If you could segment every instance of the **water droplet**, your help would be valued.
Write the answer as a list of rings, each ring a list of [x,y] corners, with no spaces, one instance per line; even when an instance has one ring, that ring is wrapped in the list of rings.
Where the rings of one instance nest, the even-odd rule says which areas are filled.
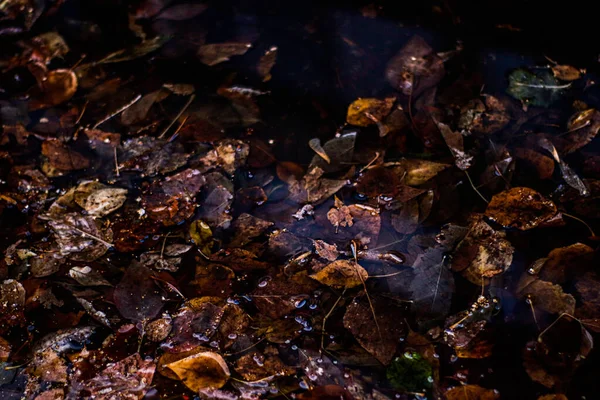
[[[269,282],[272,278],[269,276],[268,276],[261,279],[258,284],[258,287],[262,287],[260,288],[267,286]]]

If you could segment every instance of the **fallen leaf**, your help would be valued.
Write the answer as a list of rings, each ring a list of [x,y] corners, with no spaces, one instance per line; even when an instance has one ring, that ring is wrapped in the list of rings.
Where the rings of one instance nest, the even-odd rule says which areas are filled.
[[[90,162],[88,158],[73,150],[58,139],[47,139],[42,144],[42,154],[47,157],[50,164],[53,168],[64,171],[68,171],[79,170],[87,168],[90,166]]]
[[[337,172],[348,168],[347,164],[351,163],[354,154],[354,150],[357,134],[357,132],[348,132],[325,142],[320,151],[321,153],[326,155],[325,159],[322,155],[317,154],[312,159],[309,168],[309,173],[317,168],[321,169],[326,173]]]
[[[103,226],[101,221],[89,216],[85,216],[75,213],[69,213],[56,218],[50,217],[48,224],[53,232],[61,254],[72,260],[79,261],[92,261],[104,255],[112,245],[113,233],[111,229]]]
[[[590,247],[581,243],[576,243],[568,246],[555,248],[549,253],[547,257],[540,266],[539,275],[540,279],[561,285],[569,281],[583,272],[586,267],[592,262],[594,250]]]
[[[473,160],[473,157],[464,152],[463,136],[461,133],[453,131],[449,126],[441,122],[435,121],[443,137],[455,160],[455,163],[458,168],[462,170],[466,170],[470,167]]]
[[[461,386],[455,387],[449,390],[444,393],[446,400],[496,400],[500,398],[500,393],[496,390],[488,389],[481,387],[477,385],[465,385]]]
[[[349,289],[363,284],[368,278],[368,274],[366,270],[357,263],[349,260],[338,260],[329,264],[315,274],[311,275],[312,278],[318,281],[322,284],[339,289]]]
[[[422,184],[434,177],[439,173],[449,167],[451,165],[418,159],[403,159],[397,162],[397,167],[393,168],[399,176],[404,176],[404,184],[412,186],[417,186]]]
[[[257,72],[260,78],[261,77],[263,82],[268,82],[271,78],[271,71],[276,62],[278,47],[273,46],[264,53],[261,57],[257,66]]]
[[[25,323],[25,319],[24,310],[26,293],[24,287],[16,280],[10,279],[0,283],[0,334],[3,334],[9,331],[12,327],[21,325]]]
[[[531,72],[525,69],[515,69],[509,76],[509,85],[507,89],[507,93],[516,99],[522,101],[524,104],[541,107],[548,107],[562,96],[566,89],[570,88],[571,84],[562,84],[554,77],[552,73],[546,70],[540,70],[535,72]]]
[[[496,222],[503,226],[525,230],[531,229],[552,218],[557,214],[557,208],[553,202],[544,198],[541,194],[532,189],[524,187],[516,187],[509,190],[494,195],[486,210],[485,215]]]
[[[382,364],[387,365],[392,361],[400,338],[405,334],[405,329],[402,308],[391,303],[386,302],[384,307],[383,301],[374,298],[369,301],[364,295],[362,298],[355,298],[353,302],[347,307],[343,320],[344,327],[349,330],[362,347],[378,359]],[[371,303],[373,307],[374,310],[371,309]]]
[[[54,382],[66,384],[68,380],[67,377],[67,362],[59,356],[59,354],[51,348],[47,348],[42,351],[35,354],[33,359],[28,366],[29,373],[40,378],[44,381],[49,382]]]
[[[163,305],[163,296],[153,277],[155,272],[137,263],[134,263],[128,267],[123,277],[119,283],[115,288],[113,296],[115,304],[117,308],[123,317],[138,322],[144,322],[156,317],[159,313]]]
[[[425,41],[421,36],[413,36],[404,46],[388,63],[386,68],[385,75],[387,80],[393,88],[400,91],[404,94],[410,96],[417,96],[425,90],[438,84],[445,74],[444,64],[442,60]]]
[[[536,171],[538,177],[543,180],[551,178],[554,172],[555,165],[552,159],[533,150],[525,148],[518,148],[513,151],[513,153],[518,160],[518,166],[524,164]]]
[[[572,66],[568,65],[555,65],[551,67],[554,77],[560,80],[567,81],[573,81],[581,78],[582,74],[580,70]]]
[[[197,54],[201,62],[209,66],[213,66],[229,60],[233,56],[244,55],[251,47],[251,43],[245,43],[227,42],[225,43],[206,44],[199,47]]]
[[[396,99],[394,97],[390,97],[383,100],[381,100],[374,98],[360,98],[351,103],[348,108],[346,120],[348,124],[364,127],[376,124],[376,123],[381,121],[389,114]]]
[[[450,311],[451,302],[455,286],[453,274],[445,264],[444,256],[445,252],[440,248],[430,248],[418,256],[412,267],[414,276],[410,282],[409,290],[412,294],[411,299],[413,302],[413,310],[422,318],[435,318],[446,315]]]
[[[74,201],[86,211],[89,215],[103,217],[117,210],[123,205],[127,198],[128,189],[112,188],[95,181],[82,183],[76,187],[74,194]]]
[[[55,106],[70,100],[76,92],[78,87],[78,80],[74,71],[67,69],[57,69],[47,73],[39,84],[39,88],[33,92],[32,99],[29,104],[30,110],[36,110]]]
[[[220,388],[226,384],[230,376],[229,369],[225,361],[219,354],[212,352],[201,352],[171,363],[165,366],[173,371],[182,382],[193,392],[197,392],[202,389]]]
[[[229,245],[231,247],[241,247],[245,245],[266,232],[274,223],[258,218],[246,213],[244,213],[237,218],[232,225],[233,230],[235,233]]]
[[[327,214],[327,218],[334,227],[339,228],[340,226],[344,227],[349,226],[350,228],[353,224],[353,218],[350,212],[349,207],[344,205],[342,201],[335,197],[334,207],[329,210]]]
[[[97,271],[88,266],[82,267],[72,267],[69,271],[69,276],[75,280],[81,285],[86,286],[111,286],[113,285],[109,282]]]
[[[183,4],[178,4],[165,9],[155,18],[158,19],[163,19],[177,21],[181,21],[190,19],[195,17],[199,15],[206,10],[208,6],[206,4],[198,3],[199,4],[191,3],[181,3]]]
[[[526,299],[532,304],[534,308],[553,314],[562,314],[564,313],[572,315],[575,313],[575,298],[571,295],[563,292],[563,289],[558,285],[538,279],[534,279],[533,281],[521,287],[517,293],[518,297],[522,299]],[[523,285],[523,282],[518,285]]]
[[[597,134],[600,129],[600,112],[595,109],[591,108],[574,114],[567,123],[567,133],[557,138],[553,138],[553,141],[561,154],[569,154],[587,145]]]
[[[208,225],[204,221],[200,220],[197,220],[190,223],[189,234],[191,238],[198,248],[204,255],[209,256],[212,252],[212,248],[214,243],[212,231]]]
[[[242,376],[245,381],[258,381],[266,378],[291,375],[295,372],[295,368],[285,365],[278,356],[278,352],[275,348],[268,346],[263,353],[255,352],[251,352],[244,355],[237,359],[234,368],[236,372]]]
[[[299,181],[293,180],[290,185],[290,199],[298,203],[304,204],[307,203],[317,204],[324,201],[342,188],[346,184],[346,180],[341,180],[321,178],[324,172],[324,170],[319,167],[314,167]]]

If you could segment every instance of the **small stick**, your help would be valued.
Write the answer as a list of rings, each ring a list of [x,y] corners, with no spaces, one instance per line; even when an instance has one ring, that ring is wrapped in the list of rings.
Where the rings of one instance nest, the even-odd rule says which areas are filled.
[[[134,99],[120,108],[114,112],[108,115],[100,121],[93,126],[93,129],[95,129],[100,125],[117,115],[124,111],[141,99],[142,95],[138,94]]]
[[[475,186],[468,172],[466,170],[464,171],[473,189],[480,197],[483,201],[489,204],[489,202],[479,191]]]
[[[192,94],[189,98],[187,102],[184,106],[179,112],[176,116],[160,135],[157,138],[162,139],[173,125],[181,116],[187,109],[195,98],[195,94]]]
[[[114,152],[114,158],[115,166],[116,176],[119,177],[120,175],[119,167],[118,163],[117,154],[117,148],[115,147],[113,148]]]
[[[327,319],[328,319],[344,295],[346,291],[346,288],[342,293],[335,302],[334,304],[327,314],[324,318],[322,324],[321,346],[321,349],[324,349],[324,343],[325,327]]]

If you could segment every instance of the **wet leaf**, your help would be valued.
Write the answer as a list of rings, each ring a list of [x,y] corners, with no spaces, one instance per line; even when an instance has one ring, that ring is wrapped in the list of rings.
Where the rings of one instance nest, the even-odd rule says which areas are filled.
[[[355,398],[345,389],[341,386],[335,385],[326,385],[322,386],[318,386],[311,390],[307,392],[300,394],[298,398],[302,400],[354,400]]]
[[[113,233],[111,229],[103,226],[101,221],[89,216],[85,216],[75,213],[68,213],[56,218],[50,217],[49,225],[53,233],[60,251],[60,254],[70,259],[78,261],[92,261],[104,255],[112,245]]]
[[[58,139],[50,139],[43,142],[42,147],[42,154],[49,159],[48,160],[51,166],[59,170],[66,171],[81,170],[89,167],[90,163],[89,159],[85,157],[81,154],[73,150]]]
[[[450,309],[451,301],[455,287],[453,275],[444,262],[444,251],[439,248],[432,248],[427,250],[422,254],[418,256],[413,266],[414,276],[409,284],[409,289],[412,294],[413,306],[415,312],[422,317],[428,317],[435,318],[447,314]]]
[[[295,369],[284,364],[278,356],[277,350],[273,347],[268,346],[263,353],[253,352],[245,354],[237,360],[234,368],[236,372],[242,376],[245,381],[258,381],[266,378],[278,376],[292,375],[295,371]]]
[[[350,133],[345,133],[328,141],[322,146],[322,150],[319,151],[327,155],[324,159],[322,155],[315,155],[312,160],[309,169],[309,173],[317,167],[322,169],[325,173],[336,172],[348,168],[348,164],[352,161],[357,133],[355,132],[348,132]]]
[[[354,101],[348,108],[346,120],[348,124],[364,127],[375,124],[381,121],[389,114],[396,99],[394,97],[390,97],[383,100],[375,99],[377,98],[360,98]]]
[[[445,73],[444,65],[442,60],[427,43],[421,36],[413,36],[404,46],[387,64],[385,75],[387,80],[393,88],[400,91],[406,95],[417,96],[426,89],[438,84],[443,77]]]
[[[588,189],[579,177],[560,157],[558,153],[554,147],[548,140],[542,139],[540,141],[540,145],[549,152],[551,153],[554,159],[559,165],[563,178],[567,184],[575,189],[583,196],[586,196],[590,193]]]
[[[307,277],[305,273],[299,273],[289,278],[284,275],[279,275],[263,280],[268,283],[262,287],[259,285],[252,293],[252,298],[256,306],[261,313],[273,319],[278,319],[296,310],[297,306],[308,300],[309,296],[308,294],[317,287],[316,283]]]
[[[541,194],[532,189],[524,187],[516,187],[495,195],[490,202],[486,210],[485,215],[496,222],[505,227],[510,227],[525,230],[531,229],[552,218],[556,215],[557,209],[553,202],[544,198]]]
[[[600,129],[600,112],[595,109],[591,108],[579,112],[573,115],[569,120],[566,127],[567,133],[558,137],[552,139],[552,140],[561,154],[569,154],[585,146],[591,142],[597,134]]]
[[[505,232],[500,231],[496,231],[482,219],[476,219],[469,225],[469,229],[466,235],[463,239],[457,246],[452,259],[452,270],[461,272],[463,276],[476,285],[483,285],[489,283],[489,279],[508,270],[512,263],[514,250],[511,244],[506,238]]]
[[[78,80],[76,75],[72,70],[62,69],[58,69],[49,72],[40,83],[37,91],[32,94],[33,97],[29,104],[30,109],[34,110],[56,106],[71,99],[77,91],[78,85]]]
[[[404,184],[412,186],[417,186],[422,184],[434,177],[439,173],[449,167],[451,165],[418,159],[403,159],[398,162],[398,166],[394,168],[400,176],[404,176]]]
[[[143,322],[153,318],[160,313],[163,303],[163,294],[152,278],[155,272],[139,264],[135,263],[128,267],[123,277],[119,283],[115,288],[113,296],[117,308],[123,317],[138,322]]]
[[[163,19],[177,21],[187,20],[195,17],[199,15],[207,9],[207,4],[182,3],[184,4],[178,4],[165,9],[155,18],[158,19]]]
[[[173,371],[182,382],[193,392],[197,392],[202,389],[221,388],[228,381],[230,374],[229,369],[225,361],[219,354],[212,352],[201,352],[171,363],[165,366]]]
[[[402,205],[399,213],[392,214],[391,219],[391,223],[394,228],[397,232],[405,235],[410,234],[415,232],[418,226],[419,222],[419,203],[416,199],[412,199]]]
[[[26,295],[25,290],[21,284],[15,280],[9,279],[0,284],[0,334],[7,332],[14,326],[19,326],[25,322],[24,308]]]
[[[387,304],[384,308],[383,303],[380,299],[371,299],[374,308],[375,318],[369,303],[364,295],[361,299],[356,298],[347,308],[343,319],[344,327],[349,330],[362,347],[378,359],[382,364],[386,365],[390,363],[394,356],[398,342],[405,332],[404,322],[402,317],[403,311],[401,307],[393,304]]]
[[[541,70],[534,73],[524,69],[518,69],[509,74],[509,85],[507,89],[507,93],[516,99],[521,101],[525,104],[542,107],[548,107],[560,98],[563,94],[571,85],[569,84],[562,84],[554,78],[552,73],[546,70]]]
[[[123,205],[127,198],[128,189],[112,188],[95,181],[81,183],[75,190],[74,197],[74,201],[86,211],[89,215],[103,217],[117,210]]]
[[[338,260],[329,264],[315,274],[311,275],[312,278],[318,281],[322,284],[339,289],[349,289],[363,284],[368,278],[368,274],[366,270],[357,263],[349,260]]]
[[[74,267],[69,270],[69,276],[75,280],[81,285],[86,286],[112,286],[112,284],[105,279],[99,272],[94,270],[88,266],[83,267]]]
[[[226,296],[230,294],[232,290],[232,282],[235,277],[235,273],[229,268],[225,266],[211,263],[212,264],[202,265],[200,264],[196,266],[195,279],[191,283],[199,288],[201,294],[211,296]]]
[[[197,220],[190,223],[189,234],[191,238],[201,252],[205,255],[209,256],[212,252],[213,242],[214,244],[213,238],[212,231],[208,225],[203,221],[201,220]]]
[[[516,148],[513,153],[518,160],[519,165],[522,163],[536,171],[538,177],[543,180],[551,178],[554,172],[554,162],[551,158],[541,154],[533,150],[525,148]]]
[[[432,366],[418,353],[414,352],[405,352],[402,356],[396,357],[388,367],[386,371],[386,375],[393,387],[399,390],[410,392],[426,392],[432,388],[433,376]]]
[[[461,133],[453,131],[449,126],[443,123],[436,121],[436,123],[446,143],[452,154],[455,159],[455,163],[458,168],[462,170],[466,170],[470,167],[473,160],[473,157],[464,152],[463,136]]]
[[[232,219],[229,211],[233,201],[233,195],[226,187],[220,186],[216,186],[204,199],[198,215],[201,218],[213,229],[223,228],[225,229],[229,227]]]
[[[539,275],[540,279],[561,285],[569,281],[574,277],[580,274],[587,265],[592,261],[593,255],[593,248],[581,243],[576,243],[571,245],[554,249],[549,253],[547,257],[540,266]]]
[[[214,336],[224,314],[223,308],[200,298],[196,298],[191,300],[183,306],[173,318],[173,326],[171,334],[167,341],[163,345],[167,351],[174,353],[189,351],[198,346],[204,344]]]
[[[233,42],[228,42],[224,43],[204,44],[198,50],[197,54],[201,62],[209,66],[213,66],[229,60],[233,56],[244,55],[251,47],[251,43]]]
[[[300,181],[292,180],[290,187],[290,199],[299,203],[310,203],[317,204],[324,201],[329,197],[333,195],[346,184],[346,180],[341,180],[321,178],[324,172],[324,170],[319,167],[313,167]]]
[[[101,399],[119,398],[130,399],[138,399],[143,398],[145,394],[150,388],[156,367],[155,361],[142,359],[138,352],[109,366],[103,370],[94,377],[82,383],[79,393],[84,392],[89,392],[94,398]]]
[[[261,57],[257,66],[257,71],[258,75],[262,78],[263,82],[268,82],[271,78],[271,71],[276,62],[278,48],[275,46],[273,46],[264,53]]]
[[[551,67],[554,77],[563,81],[573,81],[578,79],[582,77],[582,72],[578,69],[572,66],[568,65],[555,65]]]
[[[458,123],[458,128],[474,133],[487,134],[492,134],[504,128],[510,122],[510,116],[504,104],[497,98],[490,95],[486,95],[483,102],[479,99],[472,100],[465,106],[461,109],[461,114]]]
[[[334,227],[339,228],[340,226],[345,227],[347,226],[350,227],[353,225],[353,218],[349,207],[344,205],[342,201],[335,197],[335,206],[329,210],[327,214],[327,218]]]
[[[445,392],[445,398],[448,400],[496,400],[500,398],[500,394],[498,391],[481,387],[477,385],[465,385],[461,386],[455,387]]]
[[[517,294],[520,298],[528,299],[535,308],[553,314],[560,314],[565,313],[573,315],[575,311],[575,299],[572,295],[564,293],[561,286],[537,279],[534,280],[521,288]],[[522,285],[523,283],[518,284]]]
[[[32,362],[28,367],[29,373],[40,378],[44,381],[48,382],[67,383],[67,364],[65,360],[61,358],[57,352],[50,348],[46,348],[45,350],[36,353]]]
[[[232,225],[232,227],[235,233],[229,245],[231,247],[241,247],[245,245],[266,232],[274,223],[258,218],[246,213],[244,213],[237,218]]]
[[[121,121],[123,124],[128,126],[143,121],[151,108],[159,98],[160,91],[155,91],[150,93],[143,96],[140,100],[136,102],[130,107],[125,110],[121,115]]]

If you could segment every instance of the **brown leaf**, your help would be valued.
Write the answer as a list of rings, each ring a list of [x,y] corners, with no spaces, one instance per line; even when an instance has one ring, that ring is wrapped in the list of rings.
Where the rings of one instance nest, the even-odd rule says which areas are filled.
[[[339,180],[322,178],[324,171],[318,167],[314,167],[299,181],[293,181],[290,185],[290,200],[303,204],[308,203],[317,204],[322,202],[333,195],[343,187],[346,185],[346,180]]]
[[[479,98],[471,101],[461,109],[461,113],[458,125],[459,129],[466,130],[473,133],[488,134],[492,134],[504,128],[510,121],[510,116],[506,109],[505,105],[496,97],[489,95],[485,95],[485,104]]]
[[[155,317],[160,311],[163,305],[163,295],[153,278],[155,272],[137,263],[135,263],[128,267],[125,274],[119,283],[115,288],[113,296],[115,304],[117,308],[123,317],[138,322],[146,321]]]
[[[168,336],[171,331],[172,327],[172,321],[170,317],[166,318],[163,317],[150,322],[146,325],[145,331],[147,338],[151,341],[156,342],[160,342],[164,340]]]
[[[413,36],[395,56],[388,62],[385,75],[387,80],[394,89],[398,90],[407,95],[417,96],[426,89],[438,84],[443,77],[445,73],[444,65],[442,60],[425,41],[421,36]]]
[[[559,152],[564,155],[571,153],[587,145],[597,134],[600,129],[600,112],[594,109],[589,109],[573,114],[567,125],[567,134],[552,139]]]
[[[39,377],[44,381],[50,382],[67,383],[67,366],[66,361],[59,356],[59,354],[51,348],[45,348],[43,351],[36,353],[32,362],[28,367],[28,371],[35,376]]]
[[[562,285],[588,267],[592,261],[594,252],[592,248],[582,243],[576,243],[568,246],[556,248],[551,251],[541,266],[539,273],[540,279]]]
[[[334,261],[339,257],[339,253],[335,244],[331,245],[321,240],[316,240],[312,243],[314,243],[315,249],[315,253],[321,257],[329,261]]]
[[[123,205],[127,198],[128,189],[114,188],[107,186],[95,181],[80,183],[75,190],[74,195],[74,201],[87,212],[88,215],[103,217],[119,209]]]
[[[71,99],[76,92],[78,87],[78,80],[74,71],[67,69],[59,69],[48,72],[39,86],[38,91],[34,91],[33,98],[29,104],[30,110],[36,110],[56,106]]]
[[[458,272],[462,272],[463,276],[476,285],[489,284],[489,278],[505,272],[510,266],[512,262],[514,250],[509,241],[505,239],[506,236],[504,232],[496,231],[481,218],[477,218],[470,224],[468,232],[461,242],[458,244],[452,258],[452,269]]]
[[[296,310],[297,306],[308,299],[310,294],[317,286],[316,282],[308,278],[305,273],[298,273],[291,277],[281,274],[270,279],[264,278],[260,281],[267,283],[258,286],[252,293],[252,298],[260,313],[272,319],[278,319]]]
[[[172,353],[177,353],[190,350],[209,341],[217,331],[217,329],[224,314],[224,309],[201,298],[197,298],[191,300],[184,305],[173,318],[173,328],[170,337],[163,345],[166,350]]]
[[[392,214],[391,219],[391,223],[394,228],[397,232],[405,235],[414,233],[419,225],[419,203],[416,199],[412,199],[402,205],[399,213]]]
[[[312,278],[318,281],[322,284],[338,289],[349,289],[360,285],[369,278],[366,270],[357,263],[349,260],[338,260],[329,264],[315,274],[311,275]]]
[[[236,362],[234,369],[239,374],[247,381],[256,381],[271,377],[291,375],[295,372],[295,369],[284,364],[278,356],[277,350],[273,347],[268,346],[263,353],[255,352],[248,353],[240,357]]]
[[[245,43],[228,42],[224,43],[206,44],[200,47],[197,53],[197,55],[202,63],[211,66],[228,61],[233,56],[243,55],[250,49],[251,45],[250,43]]]
[[[346,120],[348,124],[364,127],[376,124],[384,119],[389,114],[396,99],[394,97],[391,97],[381,100],[374,98],[360,98],[354,101],[348,108]]]
[[[415,189],[408,186],[402,186],[400,182],[400,176],[395,171],[390,168],[386,168],[382,166],[378,166],[370,168],[359,176],[355,186],[356,192],[360,195],[372,199],[383,198],[393,198],[397,196],[401,202],[407,201],[411,198],[406,199],[405,193],[414,191],[423,192],[421,189]]]
[[[365,295],[361,299],[355,298],[353,302],[348,306],[345,314],[343,320],[344,327],[349,330],[362,347],[378,359],[382,364],[386,365],[390,363],[394,356],[399,340],[405,334],[405,329],[402,309],[392,303],[385,302],[385,307],[383,301],[375,298],[371,299],[375,314],[375,321],[370,305]]]
[[[48,224],[53,232],[61,254],[72,260],[81,261],[92,261],[104,255],[112,245],[113,234],[111,229],[103,226],[101,221],[89,216],[85,216],[75,213],[69,213],[56,218],[51,218]]]
[[[177,21],[187,20],[195,17],[199,15],[209,7],[205,4],[199,3],[185,3],[172,6],[162,11],[155,19],[163,19]]]
[[[171,363],[165,366],[173,371],[182,382],[193,392],[197,392],[202,389],[213,388],[221,388],[228,381],[230,374],[229,369],[225,361],[219,354],[212,352],[201,352]]]
[[[537,176],[542,180],[551,178],[554,172],[554,162],[551,158],[541,154],[533,150],[525,148],[518,148],[513,151],[513,153],[518,160],[519,158],[519,164],[523,163],[523,164],[537,172]]]
[[[555,65],[551,67],[554,77],[564,81],[572,81],[576,80],[580,78],[582,74],[580,70],[572,66],[568,65]]]
[[[84,286],[112,286],[112,284],[105,279],[99,272],[93,269],[89,266],[85,266],[83,267],[72,267],[69,271],[69,276],[75,280],[80,284]]]
[[[253,216],[244,212],[237,218],[232,225],[233,230],[235,233],[229,245],[231,247],[241,247],[250,242],[261,235],[273,225],[273,223]]]
[[[462,170],[466,170],[470,167],[473,160],[473,156],[469,156],[464,150],[463,135],[459,132],[453,131],[448,125],[434,120],[454,158],[457,167]]]
[[[326,385],[322,386],[318,386],[311,390],[307,392],[300,394],[298,398],[302,400],[355,400],[355,398],[345,389],[341,386],[335,385]]]
[[[353,224],[353,219],[349,207],[344,205],[342,201],[335,197],[335,207],[330,209],[327,214],[327,218],[333,226],[337,228],[341,226],[344,227],[349,226],[350,228]]]
[[[93,398],[101,400],[120,399],[142,399],[150,387],[156,367],[154,360],[144,360],[138,352],[109,366],[103,370],[93,378],[83,382],[80,389],[91,394]]]
[[[394,168],[399,176],[404,176],[404,184],[412,186],[417,186],[426,182],[451,165],[418,159],[403,159],[398,162],[398,166]]]
[[[516,228],[522,230],[526,230],[534,228],[544,222],[549,220],[555,216],[557,212],[557,208],[553,202],[544,198],[541,194],[532,189],[524,187],[516,187],[509,190],[494,195],[486,210],[485,215],[496,222],[505,227]]]
[[[500,398],[500,393],[496,390],[488,389],[481,387],[477,385],[465,385],[461,386],[455,387],[445,392],[445,398],[448,400],[496,400]]]
[[[535,308],[553,314],[560,314],[565,313],[573,315],[575,312],[575,299],[572,295],[564,293],[562,288],[558,285],[538,279],[534,279],[533,281],[527,284],[516,293],[522,299],[528,299]]]
[[[69,171],[85,169],[89,167],[90,163],[89,159],[77,152],[71,149],[61,141],[57,139],[47,139],[42,144],[42,154],[47,157],[49,162],[52,167],[62,171]]]
[[[133,104],[128,108],[121,114],[121,123],[127,126],[132,125],[136,123],[142,122],[146,117],[148,113],[151,108],[159,98],[160,90],[155,91],[145,95],[138,101]]]
[[[260,78],[261,77],[263,82],[268,82],[271,78],[271,71],[276,62],[277,56],[277,51],[278,51],[277,47],[273,46],[264,53],[261,57],[257,66],[257,72]]]
[[[263,270],[268,268],[272,265],[267,262],[263,261],[257,259],[257,255],[247,250],[239,248],[234,248],[230,249],[223,249],[216,253],[210,256],[211,261],[225,265],[235,271]]]
[[[196,266],[195,277],[191,284],[198,287],[198,289],[202,295],[211,296],[228,296],[232,290],[232,282],[235,277],[235,273],[229,268],[218,264],[210,263],[205,265],[199,264]]]

